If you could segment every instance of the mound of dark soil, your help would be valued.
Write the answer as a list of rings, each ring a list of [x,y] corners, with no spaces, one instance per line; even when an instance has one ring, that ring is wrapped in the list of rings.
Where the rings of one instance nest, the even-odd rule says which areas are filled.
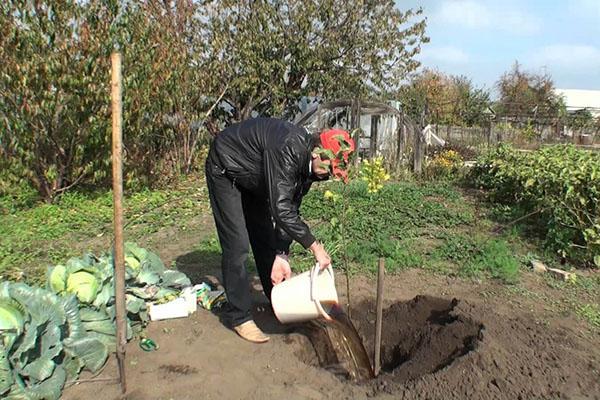
[[[483,325],[468,318],[451,314],[458,301],[419,296],[407,303],[398,303],[385,310],[383,317],[385,326],[382,337],[382,371],[388,375],[387,379],[397,383],[402,383],[437,371],[451,364],[457,358],[462,356],[475,349],[478,340],[481,336]]]
[[[555,327],[551,330],[522,317],[502,317],[483,305],[476,305],[454,299],[444,299],[427,296],[418,296],[410,301],[395,303],[383,311],[382,370],[379,376],[368,383],[371,396],[383,391],[402,399],[523,399],[596,398],[589,394],[600,393],[600,379],[590,380],[589,370],[599,370],[599,360],[590,357],[586,350]],[[369,355],[373,354],[375,307],[370,301],[353,308],[352,319],[362,338]],[[323,361],[323,349],[316,348],[318,360]],[[304,360],[314,365],[309,359],[304,352]]]

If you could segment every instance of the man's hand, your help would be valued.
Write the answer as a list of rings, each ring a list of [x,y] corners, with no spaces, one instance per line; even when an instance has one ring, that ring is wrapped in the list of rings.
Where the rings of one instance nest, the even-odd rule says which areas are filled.
[[[271,275],[271,280],[274,286],[278,284],[285,280],[289,279],[291,276],[291,269],[289,263],[287,259],[281,256],[277,255],[273,263]]]
[[[319,265],[321,270],[325,269],[331,265],[331,259],[329,255],[322,245],[316,240],[309,248],[312,252],[316,260]]]

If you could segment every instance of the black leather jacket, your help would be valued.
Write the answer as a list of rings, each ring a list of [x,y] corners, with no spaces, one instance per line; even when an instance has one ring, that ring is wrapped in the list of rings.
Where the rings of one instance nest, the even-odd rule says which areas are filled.
[[[312,181],[309,171],[312,151],[315,145],[313,137],[303,128],[282,120],[267,118],[256,118],[247,120],[230,126],[217,135],[213,143],[213,150],[225,172],[235,185],[247,190],[268,201],[272,219],[277,228],[277,250],[287,254],[292,238],[307,248],[316,240],[309,228],[300,217],[299,210],[302,198],[310,188]]]

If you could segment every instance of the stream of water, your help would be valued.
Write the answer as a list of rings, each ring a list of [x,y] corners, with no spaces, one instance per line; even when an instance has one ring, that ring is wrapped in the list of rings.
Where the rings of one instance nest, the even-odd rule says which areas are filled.
[[[321,366],[337,374],[346,376],[353,381],[362,382],[372,379],[374,375],[370,360],[359,334],[352,322],[341,306],[334,304],[323,304],[324,308],[330,310],[329,314],[334,319],[330,322],[318,321],[312,322],[312,326],[309,330],[308,335],[314,347]]]

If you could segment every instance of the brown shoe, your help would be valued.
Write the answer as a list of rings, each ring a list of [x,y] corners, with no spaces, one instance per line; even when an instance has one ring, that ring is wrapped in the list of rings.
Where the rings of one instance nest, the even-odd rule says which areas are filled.
[[[244,339],[254,343],[263,343],[268,342],[270,338],[263,333],[258,327],[252,319],[233,328],[238,335]]]

